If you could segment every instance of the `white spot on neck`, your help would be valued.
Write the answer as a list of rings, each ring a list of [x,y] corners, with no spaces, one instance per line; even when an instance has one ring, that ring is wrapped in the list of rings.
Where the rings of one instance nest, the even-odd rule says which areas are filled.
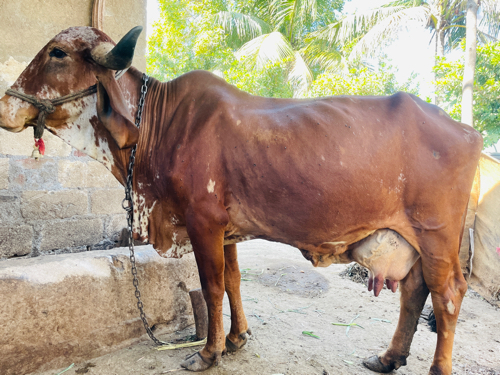
[[[132,96],[128,88],[123,88],[123,87],[121,88],[124,100],[130,113],[133,113],[135,109],[132,99]]]
[[[215,182],[210,179],[208,184],[207,186],[207,190],[209,193],[213,193],[214,192]]]
[[[133,226],[132,231],[139,234],[143,240],[147,243],[149,234],[148,231],[149,221],[149,217],[156,204],[156,200],[149,209],[146,205],[145,197],[134,192],[133,195],[133,203],[134,207]]]

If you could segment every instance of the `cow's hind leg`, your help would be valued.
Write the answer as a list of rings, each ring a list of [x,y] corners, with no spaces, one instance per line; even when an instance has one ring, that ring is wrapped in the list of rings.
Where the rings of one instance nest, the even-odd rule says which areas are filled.
[[[415,332],[417,328],[418,320],[428,295],[429,291],[424,280],[422,270],[420,258],[414,265],[406,277],[401,281],[400,286],[401,295],[400,300],[400,315],[397,327],[388,349],[382,354],[373,356],[364,360],[363,365],[373,371],[381,373],[387,373],[402,366],[406,365],[406,359],[409,355],[411,343]]]
[[[429,373],[433,375],[449,375],[452,371],[452,352],[456,325],[463,297],[467,289],[467,284],[462,274],[459,261],[458,252],[459,245],[458,240],[447,243],[436,236],[427,239],[423,247],[422,258],[423,274],[427,285],[431,293],[435,317],[436,317],[437,339],[437,344],[432,366]]]
[[[182,362],[181,366],[192,371],[204,371],[213,365],[217,365],[225,348],[222,306],[224,291],[224,247],[223,242],[224,228],[228,218],[222,212],[215,219],[210,211],[205,217],[202,208],[191,212],[187,217],[187,229],[193,248],[198,268],[203,294],[207,304],[209,323],[207,342],[204,348]]]
[[[248,324],[243,309],[240,290],[241,277],[237,257],[237,251],[236,244],[232,244],[224,246],[224,256],[225,262],[224,277],[225,289],[229,299],[231,314],[231,328],[230,332],[226,337],[226,348],[228,352],[233,352],[244,346],[247,340],[246,334],[251,333],[248,328]]]

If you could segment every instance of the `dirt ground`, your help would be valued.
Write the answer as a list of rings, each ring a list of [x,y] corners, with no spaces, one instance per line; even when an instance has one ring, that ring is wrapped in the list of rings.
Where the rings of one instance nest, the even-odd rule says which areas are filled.
[[[257,240],[238,245],[240,266],[242,270],[242,286],[243,304],[252,333],[246,346],[238,352],[224,357],[221,364],[206,371],[206,375],[273,374],[331,374],[374,374],[361,365],[362,358],[378,353],[386,348],[396,327],[399,314],[399,294],[384,289],[377,298],[363,285],[338,276],[347,266],[335,265],[325,268],[315,268],[303,258],[298,250],[284,245]],[[456,331],[453,359],[453,375],[481,374],[500,374],[500,311],[472,293],[467,293],[462,306]],[[96,375],[137,375],[182,374],[188,372],[180,369],[179,362],[200,348],[157,351],[150,341],[146,340],[135,345],[83,363],[77,363],[63,375],[83,374]],[[436,341],[436,334],[431,332],[425,324],[418,324],[407,365],[393,373],[409,375],[427,374],[432,362]],[[158,337],[164,341],[173,342],[194,334],[194,325],[181,331]],[[225,329],[227,333],[230,327],[229,308],[226,298],[224,310]],[[350,323],[353,319],[360,326],[344,327],[331,323]],[[52,375],[60,373],[62,369],[37,374]],[[304,331],[310,332],[318,338],[306,335]],[[68,367],[72,362],[68,358]]]

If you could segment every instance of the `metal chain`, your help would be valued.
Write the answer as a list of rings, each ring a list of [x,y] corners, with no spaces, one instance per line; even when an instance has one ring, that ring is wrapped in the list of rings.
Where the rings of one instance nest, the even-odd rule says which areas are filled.
[[[129,162],[128,173],[125,188],[125,197],[122,203],[122,207],[126,210],[127,214],[128,233],[131,267],[131,271],[133,278],[133,283],[135,290],[135,296],[137,300],[137,306],[140,312],[140,316],[147,334],[156,345],[164,345],[166,343],[159,340],[155,337],[148,323],[144,310],[144,306],[141,300],[141,294],[139,288],[139,281],[137,275],[136,259],[135,258],[133,234],[133,200],[132,193],[133,171],[135,161],[136,149],[137,145],[134,145],[131,151]],[[143,83],[141,89],[141,93],[135,123],[136,127],[139,128],[141,123],[143,108],[144,107],[146,94],[148,89],[147,84],[149,77],[145,74],[142,75]]]

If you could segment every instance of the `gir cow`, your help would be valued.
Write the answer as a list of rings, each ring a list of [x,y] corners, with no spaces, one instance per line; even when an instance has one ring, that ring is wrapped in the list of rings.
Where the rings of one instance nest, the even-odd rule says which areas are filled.
[[[133,237],[151,243],[163,257],[179,257],[193,250],[209,314],[209,331],[206,346],[181,364],[189,370],[202,371],[219,362],[223,353],[243,347],[249,330],[242,306],[236,243],[255,238],[295,245],[314,266],[356,261],[370,269],[369,289],[378,295],[385,281],[394,292],[400,283],[401,297],[400,319],[388,350],[363,361],[373,371],[386,373],[405,365],[419,315],[430,291],[437,322],[437,344],[430,374],[451,374],[454,333],[461,304],[467,285],[461,272],[458,255],[466,208],[482,145],[482,136],[469,126],[454,121],[439,108],[405,92],[386,97],[343,96],[314,99],[275,99],[253,96],[234,87],[207,71],[193,71],[166,83],[149,78],[140,130],[133,125],[145,76],[130,65],[140,27],[134,28],[116,45],[105,33],[91,27],[73,27],[59,33],[40,51],[0,102],[0,127],[16,133],[34,125],[40,136],[43,127],[80,151],[103,163],[124,186],[132,145],[137,147],[133,177]],[[231,312],[231,330],[224,337],[222,307],[224,291],[228,294]]]

